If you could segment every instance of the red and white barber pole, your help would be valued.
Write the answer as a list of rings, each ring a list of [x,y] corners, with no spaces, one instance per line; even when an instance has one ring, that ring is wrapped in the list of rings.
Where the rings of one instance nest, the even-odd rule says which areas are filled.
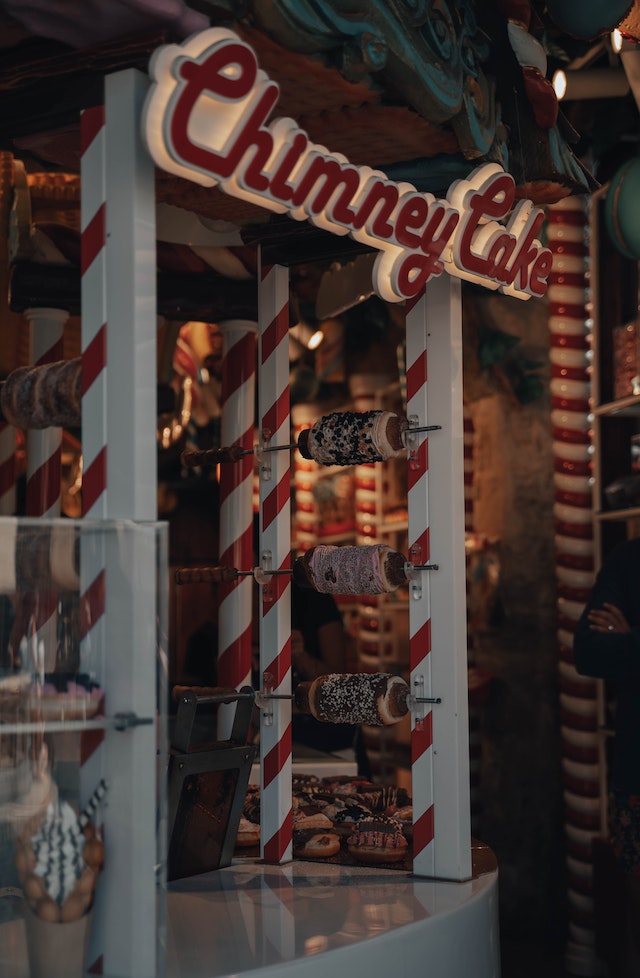
[[[470,797],[471,801],[472,832],[476,835],[481,807],[479,787],[482,759],[481,712],[470,694],[469,711]],[[466,403],[463,408],[464,430],[464,485],[465,507],[465,546],[467,542],[467,536],[473,543],[475,526],[474,499],[474,443],[475,437],[473,416],[469,407]],[[470,685],[472,678],[477,674],[473,671],[476,663],[475,633],[467,608],[467,649]],[[473,554],[466,545],[466,592],[468,601],[471,574],[469,565]]]
[[[62,428],[46,428],[41,430],[29,430],[27,441],[26,515],[53,518],[60,516],[61,490],[61,462]],[[68,311],[50,308],[32,308],[25,311],[25,318],[29,321],[31,360],[35,366],[49,364],[62,360],[64,355],[63,342],[64,327],[68,317]]]
[[[51,427],[40,430],[30,429],[27,434],[27,470],[25,511],[27,516],[43,517],[51,519],[59,517],[61,512],[61,480],[62,428]],[[68,317],[68,311],[50,308],[34,308],[25,310],[25,318],[29,321],[31,362],[37,366],[53,363],[63,359],[63,341],[64,327]],[[55,669],[57,646],[57,594],[53,591],[40,591],[37,598],[37,606],[32,609],[33,618],[29,625],[34,631],[30,637],[37,651],[38,667],[45,673]]]
[[[414,870],[418,875],[435,876],[434,828],[432,707],[421,703],[412,715],[411,745],[413,810],[414,814],[413,847]],[[422,293],[406,303],[407,415],[417,425],[427,425],[426,298]],[[416,564],[427,564],[430,559],[428,468],[428,439],[424,433],[414,436],[417,440],[408,460],[408,493],[409,559]],[[427,572],[420,572],[419,588],[410,587],[410,646],[411,690],[426,696],[432,696],[431,671],[431,629],[430,586]]]
[[[106,194],[104,169],[105,117],[104,106],[100,105],[83,111],[81,118],[82,227],[81,234],[82,314],[82,438],[83,460],[82,489],[83,517],[98,518],[106,516],[106,448],[107,438],[106,415],[106,262]]]
[[[156,341],[157,336],[154,167],[140,137],[140,123],[148,82],[139,72],[128,70],[105,77],[105,105],[87,109],[81,117],[82,348],[83,398],[82,403],[83,511],[92,528],[81,532],[80,564],[82,613],[81,668],[95,676],[107,692],[106,712],[138,716],[143,724],[122,732],[109,728],[98,747],[82,741],[81,793],[88,796],[103,777],[108,788],[103,810],[106,857],[96,898],[88,959],[89,971],[145,978],[157,972],[156,861],[155,823],[157,802],[155,777],[149,775],[149,759],[156,755],[156,630],[158,622],[156,552],[142,526],[138,533],[135,524],[153,522],[157,517],[156,434],[157,410]],[[112,520],[131,521],[131,532],[114,530]],[[102,534],[92,521],[108,521]]]
[[[268,442],[267,446],[288,446],[291,442],[288,335],[289,323],[289,270],[279,265],[264,265],[261,260],[259,275],[259,436]],[[280,863],[292,860],[292,758],[291,699],[266,700],[261,710],[261,856],[269,863]],[[291,459],[289,450],[266,452],[260,457],[260,511],[259,562],[262,567],[285,572],[291,569],[290,548],[291,544],[290,505]],[[261,587],[260,616],[260,666],[264,689],[283,696],[291,696],[291,582],[289,573],[273,575],[265,587]]]
[[[106,475],[107,428],[106,409],[106,331],[107,327],[106,264],[105,107],[99,105],[84,111],[81,116],[81,281],[82,307],[81,334],[82,378],[82,517],[97,520],[107,516]],[[106,647],[105,626],[105,595],[106,559],[103,548],[89,546],[85,537],[80,538],[80,661],[82,670],[97,676],[101,675],[101,652]],[[104,775],[104,734],[81,737],[81,790],[83,798],[90,796],[93,787]],[[90,963],[102,960],[105,937],[101,934],[91,942]]]
[[[589,257],[587,198],[569,197],[550,207],[548,213],[548,243],[554,257],[548,292],[550,341],[553,449],[554,457],[556,571],[558,591],[558,633],[563,785],[568,888],[569,932],[566,959],[570,971],[588,976],[602,973],[595,949],[592,846],[593,839],[601,835],[606,823],[601,810],[598,722],[598,681],[578,675],[573,661],[573,633],[590,591],[594,574],[594,546],[592,524],[590,382],[590,322],[587,310]]]
[[[253,568],[255,558],[253,536],[253,483],[254,457],[251,451],[254,439],[255,414],[256,343],[257,323],[241,320],[232,320],[219,323],[223,335],[221,444],[225,446],[239,445],[250,451],[237,462],[222,464],[220,468],[220,563],[241,570]],[[234,582],[220,585],[218,672],[218,685],[238,689],[251,683],[252,620],[252,591],[256,585],[251,577],[241,576]],[[220,739],[229,739],[236,707],[232,705],[219,709],[218,732]]]
[[[462,388],[461,283],[443,275],[406,306],[407,417],[413,426],[441,425],[440,430],[412,435],[408,464],[409,561],[415,565],[437,564],[437,569],[416,571],[409,588],[411,691],[417,699],[437,699],[435,704],[417,702],[413,710],[411,739],[414,824],[414,873],[421,875],[460,880],[471,876],[467,671],[464,512],[464,444]],[[428,375],[428,362],[436,363],[438,368]]]
[[[107,425],[106,412],[106,316],[106,215],[104,159],[105,147],[105,110],[103,104],[83,111],[81,118],[81,263],[82,317],[81,323],[82,367],[82,516],[88,519],[103,519],[107,513],[106,478]],[[100,667],[100,648],[104,646],[104,612],[105,568],[104,559],[92,550],[87,553],[81,541],[81,628],[80,645],[82,670],[98,675]],[[86,792],[90,792],[92,783],[103,776],[100,755],[96,754],[93,764],[89,766],[85,757]]]

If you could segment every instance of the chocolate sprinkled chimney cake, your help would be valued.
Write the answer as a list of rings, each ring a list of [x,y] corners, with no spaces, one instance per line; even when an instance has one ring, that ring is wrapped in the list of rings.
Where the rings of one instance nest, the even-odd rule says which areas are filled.
[[[388,674],[332,674],[321,676],[309,682],[302,682],[297,685],[294,695],[296,705],[301,712],[309,713],[319,721],[331,723],[366,724],[379,726],[397,724],[408,712],[407,698],[409,693],[409,687],[401,677]]]
[[[341,594],[376,594],[395,591],[399,586],[407,583],[404,555],[382,543],[369,546],[339,546],[321,545],[312,548],[293,562],[293,578],[301,587],[312,588],[322,593]]]
[[[303,456],[322,465],[352,465],[385,460],[399,455],[404,448],[402,434],[409,427],[406,419],[392,412],[372,410],[360,413],[352,412],[332,413],[317,420],[310,429],[303,430],[298,437],[298,448]]]
[[[44,429],[50,427],[74,427],[80,425],[82,389],[82,358],[29,367],[21,367],[11,372],[0,388],[0,406],[4,420],[17,427],[28,429]]]

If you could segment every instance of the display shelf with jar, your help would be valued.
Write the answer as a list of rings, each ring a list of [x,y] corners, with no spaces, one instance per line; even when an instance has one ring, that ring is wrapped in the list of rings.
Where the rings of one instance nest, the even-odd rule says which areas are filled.
[[[101,960],[115,976],[140,974],[133,962],[136,932],[146,935],[144,973],[154,974],[161,958],[160,904],[148,896],[162,891],[165,857],[163,793],[157,782],[164,768],[161,732],[165,725],[165,685],[163,681],[167,623],[167,541],[163,524],[0,518],[0,536],[4,557],[1,581],[0,664],[0,894],[0,973],[9,977],[78,978]]]

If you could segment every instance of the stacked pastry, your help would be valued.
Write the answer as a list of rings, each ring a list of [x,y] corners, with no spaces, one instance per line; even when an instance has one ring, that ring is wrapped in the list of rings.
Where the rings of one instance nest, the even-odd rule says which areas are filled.
[[[350,594],[356,595],[388,593],[407,583],[404,555],[382,543],[368,546],[341,546],[319,545],[308,550],[303,556],[296,558],[293,565],[293,577],[298,585],[321,592],[341,595]]]
[[[411,799],[405,788],[378,785],[361,778],[326,777],[321,780],[312,775],[297,775],[292,780],[293,857],[301,859],[344,861],[355,860],[375,864],[396,864],[407,857],[412,833],[412,812]],[[237,846],[244,851],[247,845],[258,845],[260,815],[258,786],[250,786],[245,802],[242,821],[246,824],[238,836]]]
[[[404,448],[403,433],[408,427],[407,419],[392,412],[371,410],[364,412],[343,412],[326,415],[317,420],[310,429],[303,430],[298,437],[298,447],[303,457],[324,465],[354,465],[382,461],[399,455]]]

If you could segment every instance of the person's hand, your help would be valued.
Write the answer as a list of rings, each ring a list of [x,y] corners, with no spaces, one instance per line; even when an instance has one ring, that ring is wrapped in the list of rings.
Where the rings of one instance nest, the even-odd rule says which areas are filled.
[[[591,629],[599,632],[625,634],[630,633],[631,629],[622,611],[615,605],[608,603],[604,603],[602,609],[595,609],[588,613],[588,618],[589,624]]]

